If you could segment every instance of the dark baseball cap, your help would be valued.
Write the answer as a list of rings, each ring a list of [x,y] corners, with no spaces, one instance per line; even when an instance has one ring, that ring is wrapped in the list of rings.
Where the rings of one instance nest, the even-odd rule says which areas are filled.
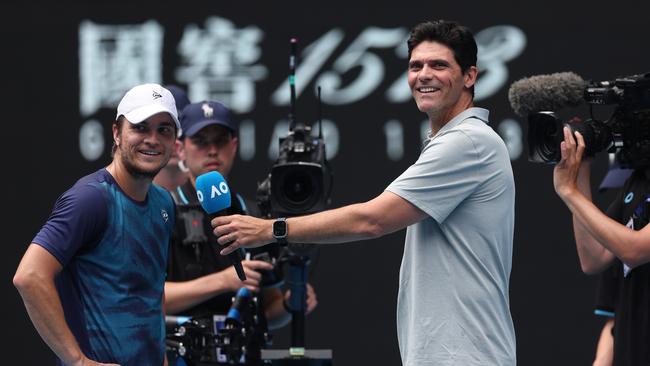
[[[237,134],[237,125],[233,120],[229,109],[219,102],[215,101],[203,101],[196,103],[190,103],[183,109],[181,119],[181,125],[183,133],[182,137],[191,137],[203,128],[209,125],[217,124],[226,127],[235,135]]]
[[[168,84],[163,86],[170,91],[174,98],[178,112],[180,118],[181,113],[185,106],[190,105],[190,101],[185,90],[178,86],[173,84]]]
[[[613,159],[610,163],[609,169],[606,175],[603,179],[598,188],[600,192],[613,188],[622,188],[627,179],[629,178],[633,171],[633,169],[626,169],[621,167],[617,159]]]

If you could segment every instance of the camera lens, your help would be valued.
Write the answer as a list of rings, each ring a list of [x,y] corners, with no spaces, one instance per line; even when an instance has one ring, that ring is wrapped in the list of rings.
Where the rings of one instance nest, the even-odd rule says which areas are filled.
[[[534,113],[529,115],[529,130],[528,134],[529,152],[529,160],[534,162],[549,163],[558,163],[560,156],[559,145],[563,138],[561,122],[557,119],[553,113],[549,112]]]
[[[276,213],[286,215],[311,213],[323,208],[324,202],[324,170],[321,164],[297,162],[277,165],[273,168],[271,176],[271,203]]]
[[[313,193],[313,187],[310,176],[304,173],[303,171],[295,170],[286,176],[284,188],[284,194],[287,199],[293,203],[299,204],[307,200]]]
[[[557,147],[558,133],[560,132],[557,125],[553,123],[549,123],[541,127],[540,138],[539,146],[541,155],[545,157],[546,159],[550,159],[557,154]]]

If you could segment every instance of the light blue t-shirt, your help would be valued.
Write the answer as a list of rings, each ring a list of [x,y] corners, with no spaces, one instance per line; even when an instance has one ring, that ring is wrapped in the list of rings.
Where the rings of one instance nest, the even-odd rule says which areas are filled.
[[[397,315],[398,337],[403,366],[456,365],[463,366],[516,365],[515,334],[509,308],[509,282],[513,244],[515,189],[513,175],[508,153],[504,141],[487,125],[489,111],[479,108],[471,108],[462,112],[449,122],[434,136],[427,140],[418,160],[388,186],[387,190],[401,196],[430,216],[407,228],[404,253],[400,273]]]

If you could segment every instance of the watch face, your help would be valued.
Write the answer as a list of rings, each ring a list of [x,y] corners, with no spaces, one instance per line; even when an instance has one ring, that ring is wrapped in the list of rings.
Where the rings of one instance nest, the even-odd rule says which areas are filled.
[[[275,221],[273,225],[273,236],[276,237],[285,237],[286,235],[287,230],[286,221]]]

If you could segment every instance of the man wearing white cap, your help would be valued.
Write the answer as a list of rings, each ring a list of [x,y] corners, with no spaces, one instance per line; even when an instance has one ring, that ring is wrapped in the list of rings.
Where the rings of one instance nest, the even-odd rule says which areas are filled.
[[[174,224],[174,204],[168,192],[152,183],[152,179],[170,158],[180,126],[173,96],[168,90],[157,84],[143,84],[129,90],[118,105],[116,119],[112,127],[114,143],[112,152],[113,160],[108,166],[82,178],[58,199],[51,215],[28,247],[19,265],[13,281],[19,291],[32,322],[43,339],[57,356],[59,365],[162,365],[164,361],[165,335],[163,310],[164,282],[168,243]]]

